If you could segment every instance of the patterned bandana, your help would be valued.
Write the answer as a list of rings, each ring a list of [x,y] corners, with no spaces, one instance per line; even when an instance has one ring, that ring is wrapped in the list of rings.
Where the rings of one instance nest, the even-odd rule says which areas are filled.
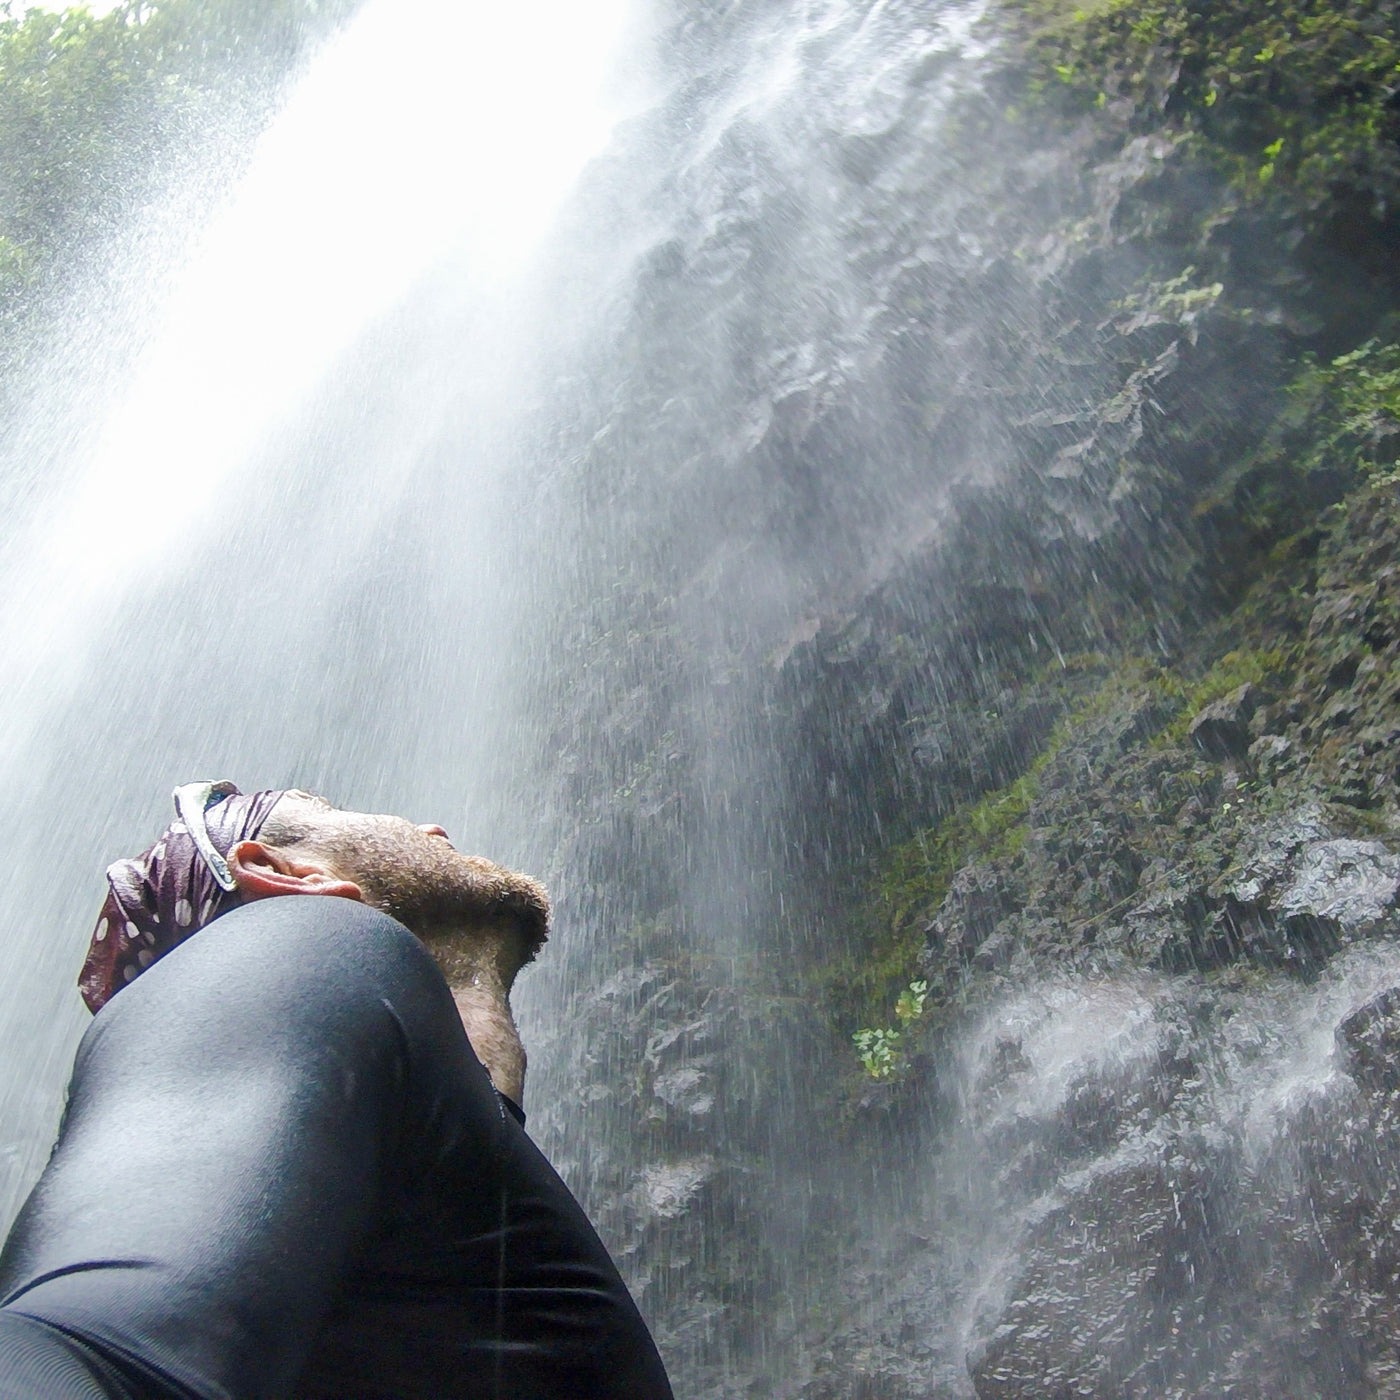
[[[78,985],[85,1002],[94,1015],[119,990],[176,945],[243,901],[224,858],[239,841],[254,839],[285,790],[267,790],[244,796],[231,782],[202,782],[183,785],[173,793],[177,817],[152,847],[138,857],[116,862],[106,871],[110,889],[98,918]]]

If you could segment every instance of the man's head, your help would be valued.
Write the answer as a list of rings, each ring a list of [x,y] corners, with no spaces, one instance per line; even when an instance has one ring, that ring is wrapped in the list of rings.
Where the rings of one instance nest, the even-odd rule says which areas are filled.
[[[488,938],[499,951],[497,965],[508,987],[518,969],[536,956],[548,936],[549,900],[541,884],[480,857],[456,852],[440,825],[416,825],[401,817],[345,811],[312,794],[293,789],[283,794],[255,839],[240,841],[228,853],[229,868],[245,900],[284,895],[327,894],[359,899],[391,915],[417,935],[448,965],[465,944]]]
[[[94,1012],[123,985],[182,940],[243,902],[277,896],[332,896],[361,900],[392,915],[423,939],[451,979],[488,971],[507,991],[519,968],[535,956],[547,937],[550,903],[538,882],[479,857],[465,856],[454,850],[441,826],[416,826],[403,818],[341,811],[323,799],[298,790],[240,795],[231,784],[190,784],[176,790],[177,819],[141,857],[116,863],[107,871],[110,886],[78,984]]]

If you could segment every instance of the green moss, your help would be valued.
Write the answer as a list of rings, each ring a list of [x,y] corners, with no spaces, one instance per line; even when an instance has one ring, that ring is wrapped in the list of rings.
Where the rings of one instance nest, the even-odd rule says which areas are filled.
[[[1155,666],[1134,657],[1113,667],[1100,653],[1085,653],[1051,664],[1032,685],[1060,697],[1068,711],[1023,773],[1009,783],[957,808],[940,822],[887,849],[853,917],[851,951],[827,963],[815,976],[838,1026],[877,1024],[916,970],[925,942],[925,926],[944,901],[956,872],[970,863],[1014,859],[1021,853],[1030,831],[1029,816],[1046,770],[1080,726],[1113,710],[1128,689],[1145,685],[1169,686],[1170,682]]]
[[[891,851],[875,885],[883,922],[895,933],[903,929],[915,915],[931,913],[942,902],[957,870],[971,861],[1001,858],[1015,853],[1024,840],[1026,818],[1037,791],[1039,775],[1056,745],[1054,738],[1025,775],[976,802],[956,810],[935,827],[926,830]]]
[[[1067,741],[1074,731],[1119,709],[1129,695],[1146,694],[1169,703],[1186,694],[1186,687],[1180,678],[1147,658],[1130,655],[1118,659],[1103,681],[1093,692],[1086,695],[1072,710],[1065,724],[1060,743]]]
[[[1108,722],[1116,736],[1127,716],[1135,721],[1129,742],[1164,747],[1184,742],[1191,718],[1205,705],[1248,682],[1261,686],[1286,675],[1296,662],[1293,650],[1260,648],[1231,650],[1193,681],[1139,656],[1109,658],[1097,653],[1074,657],[1029,684],[1039,689],[1052,688],[1066,703],[1066,713],[1024,772],[1008,784],[954,810],[940,822],[889,848],[881,861],[853,918],[850,953],[824,967],[819,977],[837,1026],[847,1035],[851,1026],[879,1026],[889,1018],[889,1006],[914,974],[926,949],[928,923],[942,904],[958,871],[971,863],[1018,860],[1028,840],[1033,810],[1053,766],[1065,751]],[[935,978],[929,1010],[942,1009],[957,988]],[[900,1049],[896,1039],[886,1037],[892,1055]]]
[[[1159,746],[1184,742],[1192,719],[1206,706],[1247,684],[1265,686],[1285,678],[1296,666],[1297,654],[1294,648],[1242,649],[1229,652],[1219,658],[1196,684],[1179,692],[1182,702],[1177,717],[1161,731],[1156,740]]]
[[[973,861],[1013,857],[1026,841],[1026,820],[1048,752],[1037,759],[1030,771],[1004,787],[950,813],[943,821],[888,849],[852,916],[851,950],[821,967],[815,977],[838,1028],[875,1025],[887,1018],[891,1004],[908,986],[925,943],[924,925],[943,902],[956,871]]]

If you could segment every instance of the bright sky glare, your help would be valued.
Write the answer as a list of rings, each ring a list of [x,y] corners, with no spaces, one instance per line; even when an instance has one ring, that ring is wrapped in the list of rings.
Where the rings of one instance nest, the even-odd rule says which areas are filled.
[[[396,304],[449,250],[464,255],[485,287],[509,282],[548,227],[552,213],[619,117],[605,93],[629,0],[539,0],[528,8],[485,0],[373,0],[319,58],[262,138],[244,179],[207,227],[77,486],[31,521],[32,554],[19,547],[0,615],[0,648],[20,674],[45,671],[41,656],[74,656],[81,636],[136,577],[159,563],[206,514],[238,465],[309,392],[363,330]],[[140,539],[140,554],[114,569],[112,541]]]
[[[123,0],[87,0],[85,7],[95,16],[102,16],[115,9]],[[45,10],[57,13],[69,8],[75,8],[76,4],[72,6],[57,3],[49,4],[30,5],[19,7],[26,10],[33,9]]]

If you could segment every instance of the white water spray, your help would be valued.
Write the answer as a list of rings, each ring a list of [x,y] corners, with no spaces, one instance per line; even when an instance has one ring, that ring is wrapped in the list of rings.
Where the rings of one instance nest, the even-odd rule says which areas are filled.
[[[484,611],[502,560],[492,557],[492,508],[509,469],[510,372],[531,360],[526,271],[561,202],[618,117],[614,65],[629,17],[627,0],[580,6],[554,0],[524,8],[461,0],[375,0],[322,52],[256,145],[244,175],[180,247],[146,248],[123,276],[125,320],[83,334],[107,353],[60,368],[35,392],[22,462],[10,474],[45,472],[0,553],[0,650],[6,659],[0,766],[11,799],[1,820],[8,872],[0,924],[11,971],[0,1019],[0,1098],[12,1167],[0,1194],[13,1204],[46,1149],[73,1040],[83,1025],[72,984],[105,861],[141,842],[173,783],[217,768],[244,783],[337,780],[344,800],[440,802],[442,755],[420,755],[427,791],[373,737],[431,733],[441,712],[462,710],[500,678],[489,656],[469,675],[448,665],[418,614],[440,599],[476,598]],[[459,436],[455,494],[479,507],[437,522],[435,581],[416,586],[423,560],[405,547],[401,567],[382,565],[402,490],[453,413],[475,426]],[[337,667],[376,627],[405,646],[392,683],[345,685]],[[111,403],[85,431],[53,419],[49,382],[77,381],[76,402]],[[469,713],[478,742],[491,746],[494,715]]]
[[[260,143],[249,172],[198,241],[73,489],[41,507],[5,575],[4,651],[19,675],[41,671],[56,654],[70,659],[83,631],[143,573],[168,564],[179,569],[181,537],[209,524],[230,479],[277,427],[298,410],[367,327],[400,303],[429,268],[453,253],[481,293],[498,293],[531,253],[564,191],[605,140],[613,119],[600,85],[624,17],[622,0],[583,9],[559,3],[533,10],[428,0],[373,4],[321,59]],[[28,727],[12,712],[5,728],[11,745]]]

